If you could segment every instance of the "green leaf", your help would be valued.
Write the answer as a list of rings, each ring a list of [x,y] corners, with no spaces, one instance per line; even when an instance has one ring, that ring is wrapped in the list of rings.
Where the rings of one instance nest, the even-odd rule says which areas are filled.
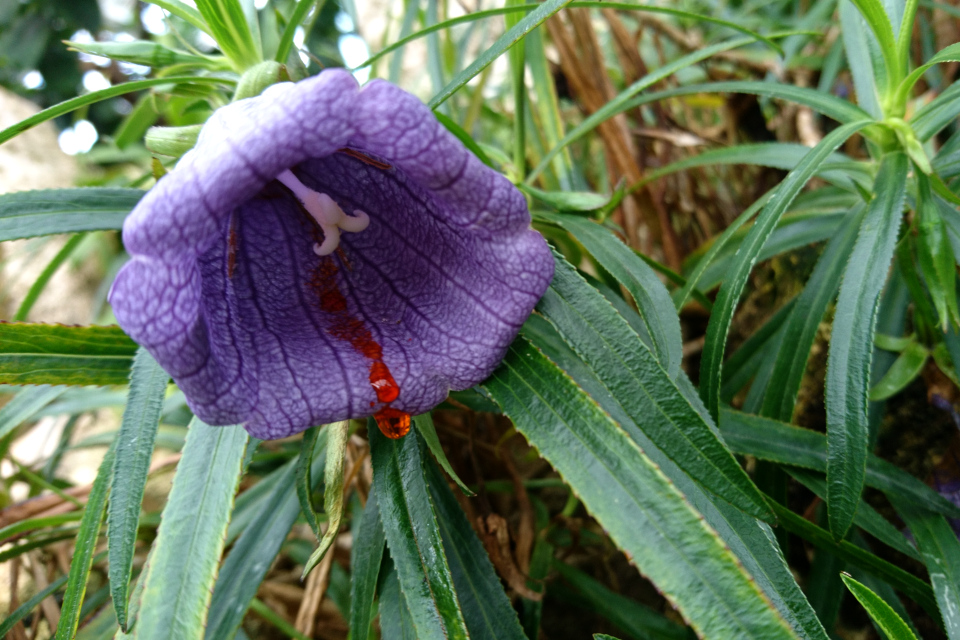
[[[472,640],[526,640],[516,613],[507,596],[483,546],[436,465],[431,462],[426,462],[427,483],[436,514],[446,556],[468,631]]]
[[[546,0],[521,19],[501,36],[489,47],[476,57],[468,67],[459,73],[436,95],[429,101],[428,106],[434,110],[496,59],[524,37],[530,31],[534,29],[551,16],[568,4],[572,0]]]
[[[924,64],[918,67],[905,78],[900,84],[894,98],[894,103],[900,110],[905,109],[906,103],[913,87],[926,71],[936,65],[947,62],[953,62],[960,61],[960,43],[955,43],[944,48],[932,57]]]
[[[825,550],[881,579],[916,602],[932,615],[936,615],[937,607],[932,590],[929,585],[911,574],[863,549],[846,541],[837,542],[830,533],[775,502],[772,506],[777,513],[781,524],[786,530],[803,538],[818,548]]]
[[[904,71],[901,67],[897,43],[891,23],[883,6],[879,0],[850,0],[857,8],[866,21],[870,29],[877,40],[885,69],[885,81],[879,84],[879,89],[885,95],[891,86],[896,86],[902,79]]]
[[[450,478],[453,479],[460,488],[464,495],[471,497],[476,494],[459,478],[449,462],[437,436],[434,424],[430,412],[413,417],[413,422],[418,432],[437,461]]]
[[[725,407],[721,412],[720,429],[725,440],[734,452],[782,464],[803,467],[825,473],[827,468],[827,443],[824,434],[767,418],[745,414]],[[953,518],[960,518],[960,509],[921,481],[893,465],[871,454],[867,456],[865,484],[892,496],[896,495],[914,501],[920,506]]]
[[[921,560],[919,553],[907,540],[903,534],[895,526],[891,524],[865,501],[861,500],[854,519],[854,523],[865,531],[885,544],[917,560]],[[791,476],[809,489],[823,501],[826,496],[826,483],[823,475],[804,469],[787,467],[786,471]]]
[[[555,560],[552,565],[564,582],[551,583],[549,588],[552,597],[558,597],[607,619],[630,637],[645,640],[688,640],[692,637],[696,637],[691,630],[665,618],[662,614],[629,598],[609,590],[586,574],[565,563]],[[566,584],[573,588],[568,596]]]
[[[552,215],[547,218],[571,233],[604,268],[620,282],[633,298],[648,333],[651,337],[655,356],[671,378],[676,377],[682,358],[682,341],[679,320],[669,293],[651,268],[608,230],[591,221],[568,215]]]
[[[70,238],[51,260],[38,276],[31,286],[12,319],[15,322],[22,322],[26,319],[30,311],[56,271],[62,266],[83,240],[84,235],[78,234]]]
[[[152,67],[158,69],[173,65],[187,65],[202,68],[208,68],[215,69],[224,67],[223,63],[215,58],[205,57],[171,49],[157,42],[142,40],[134,40],[126,42],[95,42],[85,43],[70,41],[63,41],[68,47],[88,54],[105,57],[115,60]]]
[[[327,528],[319,542],[318,548],[312,553],[304,567],[301,577],[303,580],[320,561],[334,542],[339,534],[343,510],[344,478],[344,461],[350,425],[349,420],[345,420],[326,425],[327,440],[324,482],[324,509],[327,520]]]
[[[293,43],[297,28],[299,28],[310,11],[317,4],[316,13],[318,15],[325,4],[325,0],[298,0],[282,34],[279,42],[275,59],[278,63],[285,64],[288,60]]]
[[[395,565],[388,557],[380,584],[379,603],[381,629],[388,630],[391,640],[417,640],[421,638],[414,626],[413,620],[398,578],[398,572]]]
[[[909,122],[920,142],[926,142],[942,129],[952,123],[960,112],[960,83],[953,83],[929,103],[920,108],[911,118]]]
[[[203,18],[197,9],[178,0],[148,0],[150,4],[156,5],[189,23],[200,31],[213,36],[209,26],[205,23]]]
[[[0,131],[0,144],[39,124],[74,111],[86,106],[115,97],[153,87],[165,85],[192,84],[215,84],[231,86],[237,83],[232,79],[217,76],[174,76],[176,77],[154,78],[129,82],[81,95],[45,109],[28,118]]]
[[[840,576],[846,586],[866,610],[871,617],[891,640],[917,640],[916,636],[903,620],[885,601],[868,588],[845,573]]]
[[[39,411],[56,399],[66,391],[66,387],[52,387],[48,385],[33,386],[22,389],[0,409],[0,438],[5,437],[22,423],[36,415]]]
[[[57,325],[18,323],[0,323],[0,384],[46,384],[91,385],[124,384],[128,381],[130,369],[137,346],[118,326],[98,326],[76,327]]]
[[[101,230],[120,230],[125,218],[145,193],[137,189],[111,188],[89,188],[82,188],[23,191],[0,195],[0,241],[34,237],[49,234]]]
[[[931,295],[939,317],[941,329],[945,332],[949,324],[960,325],[960,310],[958,306],[956,287],[956,265],[945,222],[941,216],[937,202],[931,188],[929,179],[921,173],[917,174],[917,226],[919,233],[919,241],[917,245],[919,266],[928,290]]]
[[[852,135],[866,126],[868,121],[860,121],[840,126],[822,139],[786,177],[763,209],[738,250],[736,261],[720,290],[708,326],[701,364],[700,394],[715,421],[719,413],[719,396],[722,383],[722,366],[727,337],[736,307],[751,271],[764,244],[776,226],[780,218],[806,183],[836,148]]]
[[[521,190],[538,200],[560,211],[583,212],[595,211],[604,207],[611,202],[611,197],[603,194],[586,191],[544,191],[528,185],[520,185]]]
[[[373,617],[372,608],[376,593],[377,579],[380,572],[385,540],[375,492],[370,492],[366,505],[361,516],[360,524],[351,549],[351,606],[349,622],[352,640],[367,640],[370,636],[370,628]]]
[[[416,436],[407,436],[398,440],[387,439],[370,420],[368,428],[374,476],[374,485],[388,547],[395,563],[400,584],[418,637],[425,640],[469,637],[441,540],[440,532],[430,499],[422,465],[420,447]]]
[[[451,133],[456,137],[482,162],[493,169],[494,164],[480,146],[460,125],[439,111],[435,111],[434,115],[438,121]]]
[[[413,34],[407,35],[407,30],[401,30],[401,37],[379,51],[360,64],[353,68],[354,71],[371,65],[383,57],[403,47],[410,42],[441,30],[445,30],[458,25],[501,15],[533,11],[538,5],[532,4],[512,6],[476,11],[427,26]],[[782,53],[781,48],[771,39],[744,27],[738,23],[668,7],[619,2],[609,2],[605,1],[575,1],[568,4],[568,8],[607,8],[617,10],[662,13],[727,27],[745,34],[756,40],[762,41],[777,52]],[[395,78],[391,77],[391,81],[396,82]]]
[[[109,582],[118,625],[126,632],[128,628],[127,608],[130,578],[142,501],[169,376],[145,349],[141,348],[134,360],[130,383],[130,391],[116,445],[116,454],[108,513]]]
[[[311,475],[311,468],[314,458],[315,447],[321,428],[315,426],[307,429],[303,434],[301,448],[298,458],[296,473],[296,488],[301,510],[307,522],[314,534],[319,540],[323,535],[321,530],[317,512],[314,508],[312,497],[312,489],[314,485]]]
[[[260,41],[254,38],[239,0],[197,0],[196,4],[218,46],[233,63],[235,68],[241,72],[263,61]]]
[[[205,636],[205,640],[229,640],[234,637],[249,606],[300,513],[300,507],[295,488],[296,478],[296,461],[292,460],[274,472],[274,478],[247,518],[248,523],[223,562],[213,592]],[[317,478],[325,465],[326,451],[326,430],[321,430],[314,455],[311,477]]]
[[[926,348],[917,342],[912,342],[899,356],[881,379],[869,391],[869,401],[879,401],[887,399],[900,392],[920,374],[930,354]]]
[[[891,502],[913,534],[926,565],[947,633],[950,640],[960,640],[960,542],[955,531],[942,515],[926,511],[910,501],[894,498]]]
[[[796,297],[785,304],[768,320],[758,329],[753,332],[727,360],[724,366],[726,374],[721,392],[722,401],[728,402],[755,377],[771,357],[771,353],[777,350],[783,342],[784,325],[793,317],[793,310],[796,304]]]
[[[638,94],[646,88],[683,67],[699,61],[701,57],[690,58],[685,56],[661,68],[671,67],[667,73],[656,72],[639,80],[572,129],[542,158],[540,163],[528,176],[524,183],[530,184],[565,147],[582,137],[613,116],[644,105],[680,96],[707,93],[744,93],[777,98],[807,106],[842,123],[850,123],[871,118],[869,114],[846,100],[810,88],[796,87],[772,82],[750,81],[739,81],[708,83],[688,85],[668,90]],[[749,44],[753,40],[739,39],[708,47],[702,51],[709,57],[721,51]]]
[[[850,527],[863,485],[868,447],[868,401],[874,334],[881,291],[886,280],[901,224],[907,174],[907,157],[901,153],[891,153],[883,157],[875,185],[876,194],[863,220],[858,238],[844,273],[833,323],[825,384],[828,444],[828,519],[831,531],[840,539]]]
[[[721,637],[776,639],[796,637],[725,545],[632,440],[606,413],[563,372],[521,337],[515,341],[501,365],[484,385],[518,429],[571,485],[590,512],[636,565],[679,610],[695,629]]]
[[[714,528],[780,613],[803,639],[827,640],[826,633],[793,577],[782,555],[769,526],[747,515],[723,500],[705,491],[649,440],[625,412],[619,402],[605,389],[596,376],[570,348],[546,320],[533,315],[524,326],[524,335],[536,337],[535,345],[560,367],[623,428],[637,445],[683,494],[709,525]],[[699,401],[696,390],[683,373],[678,378],[678,387],[705,420],[709,420],[708,413]],[[549,546],[538,543],[537,549],[549,550]]]
[[[82,606],[97,544],[107,500],[115,454],[115,441],[107,451],[98,469],[96,478],[93,483],[75,540],[66,589],[61,606],[61,615],[55,634],[56,640],[72,640],[77,631]]]
[[[136,633],[138,640],[174,637],[185,640],[203,638],[211,594],[217,574],[228,522],[241,474],[241,464],[248,439],[247,434],[240,426],[212,427],[195,418],[191,423],[182,457],[177,467],[168,501],[164,509],[147,575]]]
[[[786,252],[814,243],[820,243],[833,237],[838,233],[846,214],[842,213],[784,214],[777,226],[766,242],[758,255],[757,263]],[[700,279],[699,285],[704,290],[709,290],[726,280],[738,258],[737,252],[743,240],[749,232],[749,228],[740,230],[727,244],[711,264],[706,269]]]
[[[762,519],[770,517],[769,509],[759,492],[714,431],[713,425],[702,417],[680,391],[622,316],[559,255],[555,253],[556,269],[553,282],[536,308],[557,328],[562,336],[594,371],[608,390],[623,406],[631,418],[658,447],[701,485],[744,511]]]
[[[796,305],[784,327],[784,333],[769,384],[764,396],[762,414],[787,422],[791,421],[795,405],[811,350],[821,321],[828,306],[833,300],[840,284],[842,272],[854,245],[865,208],[861,207],[849,213],[840,230],[828,243],[806,285],[797,299]]]

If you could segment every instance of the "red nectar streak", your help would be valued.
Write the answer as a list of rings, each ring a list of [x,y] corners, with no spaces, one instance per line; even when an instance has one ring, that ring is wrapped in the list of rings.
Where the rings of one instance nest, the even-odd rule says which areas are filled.
[[[339,269],[331,257],[324,257],[311,275],[309,285],[317,297],[320,307],[332,320],[328,333],[337,339],[347,342],[358,352],[371,361],[369,380],[379,402],[386,405],[373,416],[385,437],[393,439],[401,438],[410,431],[410,414],[389,407],[390,403],[397,399],[401,390],[383,360],[382,346],[375,341],[370,331],[363,322],[349,313],[346,300],[336,283],[335,277]],[[371,401],[371,407],[376,404]]]

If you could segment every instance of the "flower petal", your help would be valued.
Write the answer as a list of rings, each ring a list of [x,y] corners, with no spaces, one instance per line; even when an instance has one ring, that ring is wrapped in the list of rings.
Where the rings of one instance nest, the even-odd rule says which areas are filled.
[[[542,237],[532,229],[524,198],[505,178],[476,160],[415,97],[386,82],[376,81],[359,90],[349,73],[333,69],[300,83],[275,85],[261,96],[221,108],[204,128],[195,149],[145,197],[124,226],[124,241],[133,258],[119,275],[110,296],[119,322],[133,338],[148,348],[179,384],[196,414],[210,424],[244,423],[253,435],[264,438],[284,437],[316,424],[367,416],[385,407],[413,414],[428,410],[444,399],[450,390],[470,387],[489,375],[552,278],[553,260]],[[289,168],[307,187],[329,195],[348,214],[367,212],[371,224],[361,232],[341,234],[338,252],[321,258],[312,249],[323,237],[315,221],[274,177]]]

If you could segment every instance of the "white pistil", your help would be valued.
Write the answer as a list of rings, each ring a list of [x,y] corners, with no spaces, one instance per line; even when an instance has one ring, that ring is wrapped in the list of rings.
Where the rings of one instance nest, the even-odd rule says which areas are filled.
[[[327,194],[314,191],[306,186],[288,169],[278,175],[277,179],[291,191],[320,226],[324,233],[324,239],[322,244],[314,244],[314,252],[319,256],[325,256],[334,252],[339,244],[341,230],[349,232],[360,232],[368,227],[370,220],[368,214],[359,210],[355,210],[352,216],[346,214],[338,204]]]

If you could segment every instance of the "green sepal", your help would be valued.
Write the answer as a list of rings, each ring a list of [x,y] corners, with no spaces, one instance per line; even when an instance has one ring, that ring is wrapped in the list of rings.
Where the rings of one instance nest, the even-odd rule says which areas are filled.
[[[179,158],[195,146],[202,124],[177,127],[150,127],[145,136],[145,146],[154,154]]]
[[[291,80],[286,68],[282,63],[271,61],[260,62],[243,73],[237,86],[233,99],[235,101],[260,95],[268,87],[277,83]]]

